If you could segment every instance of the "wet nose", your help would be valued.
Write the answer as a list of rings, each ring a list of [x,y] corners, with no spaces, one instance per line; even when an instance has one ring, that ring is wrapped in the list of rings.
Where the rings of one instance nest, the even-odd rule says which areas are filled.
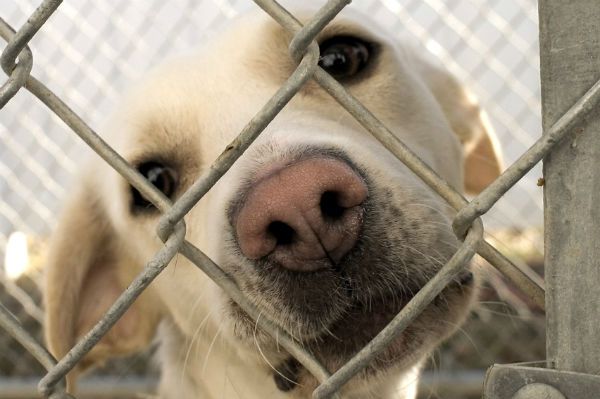
[[[362,225],[363,213],[362,205],[367,198],[368,190],[364,180],[344,161],[332,158],[311,158],[302,160],[280,169],[264,178],[251,188],[234,222],[239,246],[242,252],[247,258],[256,260],[269,255],[271,259],[288,269],[296,271],[312,271],[331,266],[331,262],[336,263],[355,246]]]

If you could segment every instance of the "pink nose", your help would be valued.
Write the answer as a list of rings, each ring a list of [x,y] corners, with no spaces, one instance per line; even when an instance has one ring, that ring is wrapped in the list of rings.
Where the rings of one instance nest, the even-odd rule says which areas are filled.
[[[331,158],[310,158],[295,163],[277,171],[260,180],[250,191],[235,221],[238,241],[242,253],[249,259],[258,259],[269,255],[271,259],[288,269],[298,271],[311,271],[332,266],[332,262],[336,263],[356,244],[362,221],[362,204],[367,197],[368,191],[365,182],[350,166],[339,160]]]

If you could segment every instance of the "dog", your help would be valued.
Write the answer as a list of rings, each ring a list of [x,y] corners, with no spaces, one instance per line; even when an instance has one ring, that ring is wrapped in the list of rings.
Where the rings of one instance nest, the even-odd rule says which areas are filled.
[[[458,242],[450,227],[454,211],[383,146],[314,81],[309,81],[215,186],[186,216],[187,238],[216,262],[236,283],[248,299],[294,337],[333,373],[379,332],[455,252]],[[194,55],[175,59],[151,72],[127,94],[103,131],[109,143],[173,202],[202,174],[297,67],[287,51],[291,36],[267,15],[244,16]],[[161,379],[158,395],[163,398],[309,398],[318,382],[230,299],[215,283],[179,254],[69,376],[69,391],[78,373],[110,358],[143,350],[158,336]],[[461,192],[478,193],[501,173],[501,161],[496,140],[477,101],[457,80],[415,46],[403,44],[360,18],[343,12],[318,35],[321,65],[452,187]],[[154,233],[161,212],[98,157],[90,161],[70,196],[51,243],[45,288],[46,334],[51,353],[60,358],[90,329],[163,244]],[[475,297],[479,277],[467,267],[391,345],[341,389],[344,398],[368,397],[414,399],[420,370],[429,353],[462,324]]]

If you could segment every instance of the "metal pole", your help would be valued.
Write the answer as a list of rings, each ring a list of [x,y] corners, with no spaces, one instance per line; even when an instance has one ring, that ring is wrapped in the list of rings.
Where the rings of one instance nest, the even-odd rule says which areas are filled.
[[[573,371],[590,374],[600,374],[600,108],[596,107],[588,116],[575,126],[575,131],[553,149],[544,159],[545,243],[547,334],[547,356],[557,370]],[[600,77],[600,0],[539,0],[543,128],[545,133],[568,108],[576,102]]]

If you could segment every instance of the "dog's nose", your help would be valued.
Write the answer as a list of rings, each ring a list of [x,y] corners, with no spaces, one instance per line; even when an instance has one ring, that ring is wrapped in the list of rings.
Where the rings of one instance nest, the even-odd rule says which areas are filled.
[[[331,266],[336,263],[355,246],[361,227],[363,212],[362,205],[368,194],[368,189],[362,178],[346,163],[340,160],[331,158],[312,158],[302,160],[278,170],[262,179],[251,188],[234,222],[239,246],[243,254],[250,259],[259,259],[269,255],[271,259],[288,269],[298,271],[312,271]]]

